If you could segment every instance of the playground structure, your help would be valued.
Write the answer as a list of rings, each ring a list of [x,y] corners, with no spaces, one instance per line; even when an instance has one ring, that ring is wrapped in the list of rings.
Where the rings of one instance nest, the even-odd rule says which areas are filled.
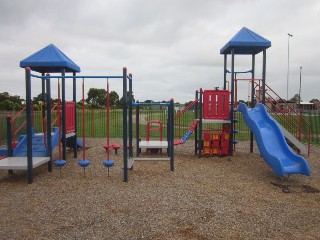
[[[82,142],[77,139],[76,112],[75,108],[76,100],[76,79],[83,79],[110,79],[115,78],[123,80],[123,169],[124,182],[128,182],[128,170],[133,168],[134,161],[170,161],[170,171],[174,171],[174,145],[184,144],[193,132],[195,136],[195,152],[199,157],[206,156],[232,156],[237,142],[235,138],[237,120],[234,113],[239,110],[244,115],[246,123],[252,131],[250,135],[250,152],[253,153],[253,134],[255,135],[261,155],[268,165],[274,169],[275,173],[281,176],[288,174],[299,174],[310,175],[310,170],[306,160],[292,152],[287,146],[281,131],[275,127],[270,117],[260,105],[254,106],[258,101],[265,105],[267,92],[266,77],[266,49],[271,46],[271,42],[248,29],[243,27],[219,52],[224,55],[224,79],[223,90],[213,90],[209,89],[197,91],[195,101],[190,105],[195,107],[195,117],[186,134],[180,139],[174,140],[174,100],[172,99],[165,103],[146,103],[132,102],[132,75],[127,73],[127,69],[123,68],[122,76],[79,76],[75,74],[81,70],[76,64],[52,44],[20,62],[20,66],[25,68],[26,84],[26,120],[27,134],[17,141],[8,136],[8,158],[0,161],[0,169],[8,169],[10,174],[15,169],[28,170],[28,184],[33,182],[33,168],[48,162],[48,171],[52,172],[52,150],[61,140],[62,150],[62,156],[60,160],[66,160],[66,145],[73,146],[75,159],[77,155],[77,147],[83,147],[83,164],[78,163],[85,168],[89,164],[85,157],[85,137]],[[141,141],[139,137],[139,106],[160,105],[166,107],[168,111],[167,126],[167,140],[162,140],[162,124],[159,120],[147,123],[147,141]],[[33,133],[32,121],[31,78],[42,79],[42,94],[45,105],[43,112],[43,133]],[[51,116],[53,109],[61,105],[51,107],[51,87],[49,82],[53,79],[62,79],[61,120],[60,124],[60,111],[57,115],[59,120],[52,121]],[[234,60],[236,54],[252,56],[252,69],[246,73],[251,73],[251,79],[242,79],[235,77],[239,72],[235,71]],[[247,80],[251,89],[250,110],[246,109],[243,104],[238,105],[237,96],[237,83],[241,80]],[[148,158],[139,157],[141,147],[148,150],[155,149],[160,151],[167,149],[168,157]],[[262,52],[263,56],[262,79],[255,79],[255,55]],[[73,102],[67,102],[65,98],[65,79],[73,79]],[[136,107],[136,157],[133,156],[133,107]],[[108,168],[112,166],[109,155],[111,146],[118,151],[119,146],[110,145],[108,133],[108,140],[105,147],[109,158],[102,163]],[[270,148],[270,134],[279,141],[282,151],[275,152]],[[151,141],[150,136],[150,131],[159,131],[160,137],[159,141]],[[50,57],[51,65],[44,58],[41,62],[34,60],[42,56],[48,57],[52,53],[56,54]],[[292,137],[286,137],[300,148],[302,148],[298,143],[301,138],[297,139]],[[231,55],[231,71],[227,70],[227,55]],[[212,129],[206,128],[206,124],[215,124],[219,127]],[[227,76],[230,72],[230,92],[227,88]],[[36,149],[36,143],[39,143],[42,153],[38,155]],[[265,129],[259,127],[258,120],[269,127]],[[17,155],[17,151],[23,148],[24,156]],[[8,118],[8,132],[12,133],[10,121]],[[50,76],[48,73],[61,73],[61,76]],[[39,72],[42,76],[33,74],[30,70]],[[65,72],[71,72],[73,76],[66,76]],[[51,128],[56,122],[59,127]],[[160,126],[155,128],[150,125],[157,124]],[[189,110],[187,108],[181,112]]]
[[[159,120],[151,120],[146,123],[146,140],[148,143],[151,139],[151,136],[152,132],[157,132],[159,135],[159,141],[162,141],[163,135],[163,123]],[[162,148],[147,148],[147,153],[151,152],[154,153],[158,153],[158,152],[162,153]],[[139,151],[140,153],[140,148]]]
[[[52,44],[37,52],[20,62],[20,67],[26,67],[26,99],[25,116],[26,120],[17,130],[24,125],[28,128],[26,135],[20,137],[17,146],[11,146],[15,139],[12,139],[11,130],[8,123],[8,157],[0,165],[0,169],[8,169],[11,174],[13,169],[28,170],[28,183],[32,183],[33,179],[33,174],[32,169],[44,163],[48,163],[48,171],[52,172],[52,150],[58,143],[61,135],[62,145],[63,159],[66,159],[66,139],[67,135],[76,139],[76,122],[75,107],[76,97],[74,92],[73,102],[67,102],[65,98],[65,79],[62,77],[62,100],[61,105],[62,109],[61,116],[61,129],[56,128],[52,129],[52,124],[60,123],[60,111],[56,119],[52,121],[52,113],[58,106],[60,109],[60,100],[57,106],[51,107],[51,85],[50,81],[51,77],[49,74],[45,75],[45,73],[50,73],[61,72],[62,76],[67,72],[72,72],[74,76],[81,69],[76,64]],[[45,108],[42,108],[42,118],[43,120],[42,133],[34,133],[32,117],[31,84],[31,69],[41,73],[42,87],[42,102],[45,103]],[[13,131],[13,137],[16,133],[19,131]],[[14,127],[14,121],[10,121]],[[76,156],[76,145],[74,155]],[[63,133],[60,135],[60,130]]]
[[[264,106],[271,96],[267,93],[266,76],[266,49],[271,47],[271,42],[248,29],[244,27],[219,51],[224,55],[224,90],[226,90],[227,82],[227,73],[231,73],[230,86],[231,97],[230,106],[230,140],[229,144],[230,150],[230,155],[233,155],[233,142],[235,131],[235,124],[237,121],[234,117],[235,112],[238,110],[244,114],[245,122],[252,131],[250,135],[250,152],[253,153],[253,134],[254,134],[262,157],[269,166],[272,167],[275,173],[281,176],[288,174],[297,174],[310,175],[310,170],[307,161],[303,158],[298,156],[288,147],[283,134],[274,120],[270,120],[270,116],[260,104],[255,107],[255,102],[261,102]],[[251,56],[252,67],[250,71],[251,75],[251,79],[237,79],[235,68],[235,55],[247,55]],[[251,109],[247,110],[244,104],[240,104],[238,109],[237,96],[237,82],[240,80],[248,80],[251,86]],[[263,53],[262,62],[262,79],[255,79],[255,56],[261,52]],[[227,71],[227,55],[231,55],[231,71]],[[272,142],[279,142],[279,151],[274,151]],[[299,142],[292,140],[295,138],[292,135],[287,138],[293,142]],[[297,144],[299,148],[302,144]],[[268,94],[268,99],[266,97]]]
[[[77,148],[80,146],[83,150],[83,159],[79,161],[79,165],[85,169],[90,163],[85,157],[85,137],[81,143],[77,138],[76,114],[75,110],[76,98],[76,79],[94,79],[123,79],[123,159],[124,181],[128,182],[128,169],[132,167],[133,160],[140,160],[137,158],[133,158],[132,141],[132,103],[127,107],[127,85],[129,85],[129,102],[132,102],[132,75],[127,73],[127,69],[123,67],[123,74],[118,76],[79,76],[75,74],[81,70],[76,64],[57,48],[52,44],[32,55],[21,62],[20,66],[25,68],[26,90],[25,126],[27,130],[25,137],[25,156],[13,157],[11,154],[13,141],[8,136],[8,157],[4,159],[0,162],[0,169],[8,169],[10,174],[15,170],[27,170],[27,176],[29,184],[33,182],[33,168],[48,163],[48,172],[52,172],[52,151],[58,144],[61,137],[62,147],[62,157],[55,164],[60,168],[66,164],[66,150],[67,144],[66,139],[72,137],[74,153],[74,158],[77,158]],[[42,94],[45,104],[45,108],[43,112],[43,133],[34,133],[32,121],[31,80],[33,78],[42,79]],[[61,124],[61,134],[59,127],[52,129],[52,123],[51,114],[53,110],[51,107],[51,86],[50,81],[53,79],[61,79],[62,83],[61,122],[55,119],[53,123]],[[170,170],[173,171],[173,121],[170,120],[170,131],[168,141],[160,141],[161,145],[160,148],[167,148],[169,157],[163,160],[170,160]],[[65,99],[65,83],[66,79],[73,79],[73,102],[68,103]],[[44,150],[42,157],[36,157],[34,145],[38,142]],[[165,104],[168,108],[170,118],[168,119],[173,119],[173,99]],[[112,165],[108,154],[108,159],[103,161],[104,166],[108,167],[108,175],[109,169]],[[49,76],[48,72],[58,73],[61,72],[61,76]],[[33,74],[31,70],[42,73],[42,76]],[[128,138],[127,134],[128,128],[129,124],[129,139],[130,143],[128,146]],[[67,76],[65,72],[73,72],[72,76]],[[37,141],[35,136],[41,136],[41,141]],[[56,117],[60,120],[60,112]],[[150,149],[156,147],[149,144]],[[23,142],[18,142],[17,147]],[[107,146],[111,146],[108,141]]]
[[[266,102],[273,107],[275,98],[270,95],[272,93],[282,100],[266,83],[266,49],[271,46],[271,42],[257,34],[246,28],[242,28],[219,52],[224,55],[224,79],[223,90],[204,90],[196,91],[195,118],[200,123],[195,128],[195,153],[198,153],[199,158],[203,156],[233,156],[233,152],[238,141],[234,138],[237,132],[236,125],[238,121],[235,117],[235,113],[239,110],[244,116],[245,121],[248,127],[252,130],[250,134],[250,152],[253,153],[253,135],[255,136],[261,155],[267,164],[271,167],[277,175],[283,176],[287,174],[297,174],[310,175],[310,170],[307,162],[303,157],[299,156],[290,149],[285,139],[296,146],[302,153],[309,155],[310,143],[310,130],[303,131],[302,127],[302,122],[309,126],[302,116],[288,106],[289,112],[293,112],[294,117],[290,118],[285,114],[281,116],[280,111],[274,112],[279,119],[285,119],[285,123],[290,127],[299,130],[295,134],[298,139],[286,129],[280,125],[281,131],[278,128],[278,123],[274,126],[274,120],[270,120],[270,115],[259,104],[255,107],[256,103],[260,102],[267,107]],[[248,71],[235,71],[234,60],[236,54],[243,55],[251,55],[252,59],[252,69]],[[246,81],[249,83],[248,94],[248,106],[250,102],[251,109],[247,110],[244,104],[238,104],[238,81]],[[255,56],[261,52],[263,53],[262,70],[262,79],[255,79]],[[308,142],[308,151],[301,142],[302,135],[307,136]],[[227,55],[231,55],[231,71],[227,70]],[[251,78],[237,78],[237,74],[242,74],[247,73],[251,74]],[[207,124],[216,124],[218,128],[208,129],[203,127]],[[280,148],[276,152],[272,146],[273,141],[279,144]],[[230,83],[227,79],[227,73],[230,73]],[[259,124],[269,126],[263,128],[259,127]],[[230,87],[227,90],[227,82]],[[252,112],[260,112],[255,114]]]
[[[264,105],[258,102],[255,108],[248,109],[244,103],[240,103],[239,110],[244,116],[245,121],[248,126],[253,132],[261,155],[267,164],[273,168],[275,173],[280,176],[284,176],[287,174],[303,174],[309,176],[310,174],[310,169],[306,160],[302,157],[294,153],[290,148],[285,140],[280,128],[276,121],[268,114]]]
[[[229,104],[230,92],[227,90],[204,90],[200,89],[200,92],[196,91],[196,98],[200,97],[199,98],[199,117],[197,110],[195,113],[195,118],[199,120],[199,134],[195,138],[195,153],[199,152],[198,153],[199,159],[203,154],[207,157],[212,155],[215,156],[221,156],[232,155],[232,146],[237,142],[230,137],[231,133],[230,107]],[[208,124],[213,124],[218,127],[212,129],[203,127]]]
[[[135,158],[131,147],[129,153],[129,159],[127,167],[131,170],[135,161],[169,161],[170,171],[174,171],[174,101],[175,100],[171,99],[165,103],[148,103],[132,102],[129,106],[129,112],[131,113],[129,116],[129,146],[133,145],[132,111],[132,107],[136,107],[136,156]],[[140,107],[143,106],[155,106],[153,105],[167,107],[168,116],[167,121],[167,139],[165,140],[162,139],[162,133],[163,129],[162,126],[162,122],[158,120],[154,120],[147,122],[146,128],[147,132],[147,137],[145,141],[141,141],[139,134],[140,132]],[[168,157],[139,157],[141,149],[147,149],[147,152],[151,151],[155,153],[160,152],[162,153],[162,149],[167,149]],[[156,141],[150,139],[150,131],[158,131],[159,133],[160,140]],[[132,90],[130,87],[129,93],[130,99],[132,96]],[[159,127],[156,127],[152,124],[155,124]]]
[[[66,139],[72,136],[74,145],[74,158],[77,158],[77,144],[79,145],[77,138],[76,114],[75,110],[76,98],[76,80],[80,78],[84,80],[89,78],[102,79],[123,79],[124,85],[124,100],[126,103],[126,91],[127,80],[131,77],[127,75],[127,69],[123,67],[123,74],[118,76],[77,76],[76,73],[80,71],[80,67],[77,65],[55,46],[51,44],[20,62],[20,67],[25,68],[26,91],[26,99],[25,116],[26,120],[23,124],[27,129],[25,137],[23,136],[25,140],[17,143],[16,150],[24,142],[25,150],[24,152],[25,156],[13,156],[13,145],[14,141],[11,137],[11,122],[9,118],[8,123],[8,150],[8,157],[0,161],[0,169],[8,169],[10,174],[15,170],[27,170],[27,179],[29,184],[33,182],[33,168],[48,163],[48,172],[52,172],[52,150],[58,144],[60,136],[61,137],[62,147],[62,160],[66,160]],[[41,79],[42,85],[42,99],[45,104],[45,110],[43,107],[43,133],[34,133],[32,113],[31,78]],[[52,123],[51,114],[53,110],[51,106],[51,86],[50,81],[53,79],[61,79],[62,83],[61,120],[61,136],[59,135],[60,129],[56,128],[52,129]],[[73,100],[71,104],[67,102],[65,96],[65,83],[66,79],[73,79]],[[36,143],[39,143],[43,149],[41,156],[36,156]],[[61,76],[51,76],[44,73],[61,73]],[[124,106],[124,122],[127,118],[127,110]],[[124,168],[124,178],[127,182],[127,168]],[[41,76],[33,74],[31,70],[41,73]],[[65,72],[71,72],[73,76],[66,76]],[[127,141],[124,141],[125,150],[127,147]],[[83,148],[85,148],[85,142],[83,142]],[[57,118],[60,119],[60,113]],[[59,122],[54,120],[53,123]]]

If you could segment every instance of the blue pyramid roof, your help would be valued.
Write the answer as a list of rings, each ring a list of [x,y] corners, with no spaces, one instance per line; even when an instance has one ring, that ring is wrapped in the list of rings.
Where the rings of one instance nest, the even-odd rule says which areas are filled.
[[[257,34],[249,29],[245,27],[243,27],[220,51],[220,54],[231,54],[231,51],[234,47],[235,54],[256,54],[270,47],[271,47],[271,41],[268,40]]]
[[[80,67],[76,64],[59,49],[53,44],[51,44],[46,47],[42,49],[21,61],[20,62],[20,67],[24,68],[29,67],[34,71],[45,73],[61,72],[63,68],[67,72],[80,72]]]

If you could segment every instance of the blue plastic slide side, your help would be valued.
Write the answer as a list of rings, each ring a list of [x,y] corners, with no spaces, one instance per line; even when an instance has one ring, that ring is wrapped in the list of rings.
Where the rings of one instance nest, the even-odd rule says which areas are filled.
[[[284,176],[287,174],[300,174],[310,176],[310,168],[306,159],[296,154],[288,145],[280,128],[278,124],[268,113],[264,105],[260,103],[256,104],[255,108],[248,109],[246,105],[241,103],[238,108],[238,109],[243,115],[246,124],[252,131],[254,135],[261,155],[266,163],[273,169],[276,174],[280,176]]]
[[[83,141],[79,139],[77,139],[77,147],[79,148],[83,148]]]
[[[45,146],[44,142],[44,138],[43,134],[34,134],[32,137],[32,156],[35,157],[42,157],[47,155],[46,147]],[[18,157],[26,157],[27,155],[27,142],[26,138],[27,137],[23,138],[21,142],[19,142],[17,146],[14,150],[13,152],[13,156]]]
[[[32,139],[32,156],[35,157],[43,157],[48,156],[48,149],[45,143],[44,138],[44,134],[42,133],[36,133],[38,134],[33,134]],[[27,139],[26,135],[23,135],[23,137],[19,138],[19,142],[17,146],[13,151],[13,156],[19,157],[23,157],[27,156]],[[51,145],[53,150],[56,147],[59,141],[59,129],[57,128],[53,128],[52,134],[51,135],[52,143]]]
[[[59,142],[59,128],[56,127],[52,129],[52,137],[51,144],[53,150],[58,144]]]
[[[8,154],[8,149],[4,147],[1,147],[0,150],[0,156],[7,156]]]
[[[13,151],[13,156],[21,156],[22,153],[23,152],[25,152],[25,155],[22,155],[22,156],[26,156],[27,142],[27,136],[25,135],[20,135],[19,137],[19,141],[16,147]]]

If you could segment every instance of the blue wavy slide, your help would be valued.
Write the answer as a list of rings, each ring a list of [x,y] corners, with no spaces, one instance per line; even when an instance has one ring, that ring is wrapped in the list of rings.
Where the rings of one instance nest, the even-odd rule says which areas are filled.
[[[280,176],[284,176],[287,174],[300,174],[310,176],[310,168],[306,159],[294,153],[288,145],[282,132],[278,124],[268,113],[264,105],[260,103],[256,104],[256,107],[248,109],[245,104],[241,103],[238,107],[238,111],[242,113],[246,124],[252,131],[254,135],[261,155],[266,163],[274,170],[275,174]]]

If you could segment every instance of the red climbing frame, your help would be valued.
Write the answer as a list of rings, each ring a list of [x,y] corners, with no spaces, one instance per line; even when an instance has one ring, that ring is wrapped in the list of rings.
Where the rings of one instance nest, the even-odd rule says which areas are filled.
[[[230,112],[229,100],[230,92],[226,90],[204,90],[203,95],[203,118],[206,119],[216,119],[225,120],[229,119],[229,110]]]
[[[162,142],[162,137],[163,137],[162,133],[163,129],[163,123],[159,120],[151,120],[147,122],[146,127],[146,141],[150,141],[150,137],[151,131],[159,131],[160,142],[161,140]],[[162,148],[158,149],[160,152],[161,154],[162,152]],[[147,148],[147,152],[148,152],[152,149]],[[156,149],[154,149],[152,150],[157,151]]]
[[[73,102],[67,102],[65,103],[66,113],[66,133],[76,132],[75,131],[75,103]]]
[[[150,135],[151,131],[159,131],[160,141],[162,141],[162,137],[163,123],[161,121],[157,120],[150,120],[152,121],[148,121],[146,125],[146,141],[149,141],[150,139]],[[157,125],[158,125],[158,127],[154,126]]]

